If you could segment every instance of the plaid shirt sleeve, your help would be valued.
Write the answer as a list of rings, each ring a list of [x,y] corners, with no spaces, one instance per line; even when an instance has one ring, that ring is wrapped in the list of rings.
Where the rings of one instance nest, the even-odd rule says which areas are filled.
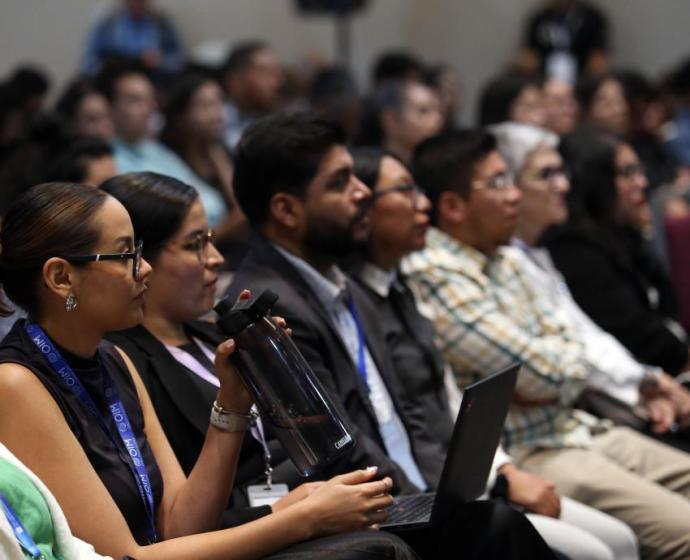
[[[411,277],[421,298],[431,305],[442,350],[463,386],[518,361],[524,362],[517,386],[517,394],[527,401],[559,401],[564,404],[573,402],[584,386],[588,369],[584,357],[583,348],[579,341],[569,339],[530,306],[516,300],[515,289],[504,289],[486,276],[466,274],[464,269],[457,270],[439,266],[425,266],[411,270]],[[512,283],[520,281],[513,271],[506,275]]]

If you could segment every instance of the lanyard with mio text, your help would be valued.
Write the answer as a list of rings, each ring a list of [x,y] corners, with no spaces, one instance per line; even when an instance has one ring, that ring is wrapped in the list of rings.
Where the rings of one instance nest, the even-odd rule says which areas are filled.
[[[127,464],[132,473],[149,522],[149,543],[157,542],[154,499],[149,477],[141,452],[125,410],[110,376],[101,363],[104,391],[108,408],[118,430],[119,436],[128,454],[129,459]],[[50,365],[54,372],[64,385],[76,396],[98,423],[111,440],[116,450],[118,449],[115,439],[105,420],[78,377],[42,329],[35,323],[27,321],[25,329],[32,341]]]

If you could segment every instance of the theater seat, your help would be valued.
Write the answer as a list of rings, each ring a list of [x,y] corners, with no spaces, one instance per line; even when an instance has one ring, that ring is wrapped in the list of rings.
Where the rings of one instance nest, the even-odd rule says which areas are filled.
[[[667,218],[665,222],[668,255],[672,281],[679,301],[681,325],[690,332],[690,214],[681,217]]]

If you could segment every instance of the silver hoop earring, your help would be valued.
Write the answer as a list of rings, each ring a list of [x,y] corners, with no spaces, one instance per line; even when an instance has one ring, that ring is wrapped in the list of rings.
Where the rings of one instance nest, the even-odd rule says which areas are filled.
[[[69,293],[65,301],[65,308],[67,312],[71,312],[75,310],[77,307],[78,303],[76,297],[73,293]]]

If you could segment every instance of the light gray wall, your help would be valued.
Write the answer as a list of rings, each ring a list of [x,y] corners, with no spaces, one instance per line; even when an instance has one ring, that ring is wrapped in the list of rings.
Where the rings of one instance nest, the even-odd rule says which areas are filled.
[[[514,52],[520,40],[522,24],[527,13],[539,4],[540,0],[370,0],[370,8],[352,20],[352,54],[355,73],[364,85],[370,61],[378,52],[387,47],[405,46],[418,52],[429,61],[446,61],[463,74],[468,99],[465,120],[472,120],[475,94],[487,78],[494,74]],[[331,59],[334,55],[334,25],[329,19],[298,16],[292,0],[158,0],[159,4],[173,16],[187,45],[192,47],[204,41],[228,43],[251,37],[261,37],[271,42],[285,62],[296,64],[308,53],[320,53]],[[111,5],[112,0],[0,0],[0,77],[18,63],[33,61],[45,67],[59,85],[77,68],[85,33],[97,11]],[[636,66],[653,76],[665,71],[682,57],[690,55],[687,23],[690,19],[690,2],[686,0],[592,0],[609,14],[613,30],[612,37],[616,63],[625,66]]]

